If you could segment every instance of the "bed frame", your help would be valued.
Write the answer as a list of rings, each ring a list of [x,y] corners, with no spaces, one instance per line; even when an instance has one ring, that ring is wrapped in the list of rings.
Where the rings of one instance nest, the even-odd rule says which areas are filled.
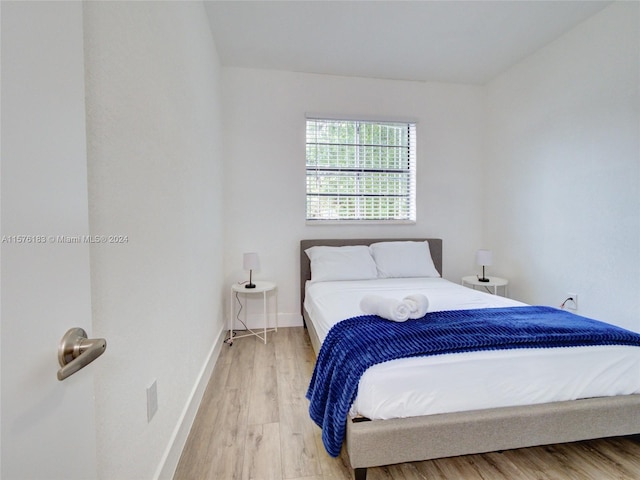
[[[625,395],[523,406],[498,408],[385,420],[352,419],[347,421],[345,446],[356,480],[365,480],[368,467],[378,466],[456,456],[617,436],[637,435],[640,431],[640,395]],[[321,239],[300,241],[300,269],[302,313],[316,356],[320,347],[319,338],[304,308],[305,284],[310,277],[310,262],[303,250],[316,245],[338,246],[351,245],[367,245],[381,241],[396,241],[401,240],[428,241],[436,269],[442,274],[442,239],[390,239]]]

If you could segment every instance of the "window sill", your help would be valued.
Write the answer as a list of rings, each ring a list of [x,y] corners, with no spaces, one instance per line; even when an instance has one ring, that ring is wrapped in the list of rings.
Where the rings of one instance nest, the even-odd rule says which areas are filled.
[[[306,220],[306,225],[309,226],[342,225],[415,225],[417,221],[411,220]]]

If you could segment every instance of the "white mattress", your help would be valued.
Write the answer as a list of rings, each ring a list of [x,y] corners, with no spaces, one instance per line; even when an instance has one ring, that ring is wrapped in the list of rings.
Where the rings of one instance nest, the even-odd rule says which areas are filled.
[[[351,416],[361,415],[371,419],[384,419],[508,406],[525,405],[583,398],[640,393],[640,348],[624,346],[590,346],[582,347],[473,352],[401,359],[376,365],[368,369],[360,380],[357,397],[351,409]],[[517,301],[464,287],[440,278],[414,278],[308,283],[304,305],[322,343],[331,326],[341,320],[363,314],[359,308],[360,299],[368,293],[400,299],[412,293],[424,293],[429,299],[429,311],[484,308],[525,305]]]

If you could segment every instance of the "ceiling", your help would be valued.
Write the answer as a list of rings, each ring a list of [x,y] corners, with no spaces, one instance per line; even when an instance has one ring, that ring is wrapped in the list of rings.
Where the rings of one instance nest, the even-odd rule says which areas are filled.
[[[221,62],[227,66],[403,80],[483,84],[609,5],[611,1],[558,1],[554,0],[510,1],[478,0],[406,1],[396,0],[308,1],[298,0],[280,1],[206,0],[205,4]]]

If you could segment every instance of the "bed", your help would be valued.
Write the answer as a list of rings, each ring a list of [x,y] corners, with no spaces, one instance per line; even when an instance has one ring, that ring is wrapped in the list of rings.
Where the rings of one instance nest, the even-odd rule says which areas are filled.
[[[386,411],[379,405],[394,404],[393,398],[367,402],[366,395],[372,391],[380,393],[375,387],[375,380],[360,392],[345,419],[346,425],[344,445],[356,479],[363,480],[369,467],[534,446],[616,436],[640,434],[640,378],[632,378],[628,385],[617,385],[603,397],[586,393],[587,397],[574,400],[548,401],[541,397],[532,405],[521,399],[508,400],[506,406],[489,403],[473,404],[477,393],[457,395],[467,402],[458,402],[455,394],[443,392],[431,396],[427,406],[395,414],[392,410]],[[316,356],[336,316],[355,311],[357,300],[350,299],[350,291],[356,298],[365,294],[358,281],[343,281],[332,291],[331,282],[308,282],[311,278],[311,263],[305,251],[311,247],[324,246],[336,247],[375,244],[392,241],[428,242],[429,252],[438,276],[442,275],[442,241],[438,239],[322,239],[300,241],[300,280],[302,313]],[[462,308],[497,308],[523,305],[516,301],[474,291],[439,278],[425,279],[426,286],[419,286],[420,278],[413,279],[399,288],[392,279],[372,279],[366,286],[375,285],[374,291],[401,296],[408,292],[426,288],[434,310],[457,309],[456,299],[462,289],[472,296]],[[586,347],[580,359],[553,359],[549,365],[566,360],[569,368],[587,361],[593,361],[585,370],[594,370],[610,361],[593,354],[601,351],[596,347]],[[624,361],[621,372],[636,372],[623,377],[640,377],[637,347],[623,347],[629,350],[634,349]],[[499,353],[492,359],[473,356],[478,352],[470,352],[468,362],[474,368],[484,368],[484,362],[504,362]],[[399,360],[383,365],[388,376],[383,382],[389,382],[399,372],[414,368],[387,368]],[[319,307],[307,299],[307,287],[320,291]],[[524,369],[540,360],[528,350],[524,356]],[[456,366],[454,360],[440,376],[453,378]],[[437,382],[431,377],[428,382],[413,382],[419,384]],[[501,383],[511,383],[510,377],[505,377]],[[498,384],[486,390],[499,389]],[[553,382],[561,383],[561,376]],[[395,386],[387,391],[397,391]],[[596,350],[584,355],[591,348]]]

